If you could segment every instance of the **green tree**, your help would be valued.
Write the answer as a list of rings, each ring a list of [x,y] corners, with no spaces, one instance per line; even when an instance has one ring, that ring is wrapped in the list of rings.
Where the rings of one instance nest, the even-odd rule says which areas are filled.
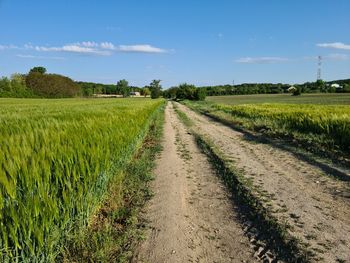
[[[25,81],[27,86],[35,95],[43,97],[56,98],[69,97],[73,97],[78,95],[80,91],[79,85],[69,78],[67,77],[56,74],[42,74],[38,72],[32,72],[27,75]]]
[[[129,82],[124,79],[120,80],[119,80],[116,87],[116,92],[121,95],[123,95],[123,97],[127,97],[130,96],[130,88],[128,84],[128,83]]]
[[[150,88],[146,86],[141,90],[141,94],[145,97],[149,96],[151,93],[150,89],[148,89]]]
[[[161,94],[161,90],[162,88],[160,84],[161,80],[153,80],[150,84],[149,88],[151,92],[151,98],[154,99],[159,98]]]
[[[177,90],[176,93],[176,99],[182,100],[186,99],[190,100],[194,100],[196,88],[195,86],[191,84],[184,83],[179,85]]]
[[[326,92],[326,83],[322,80],[320,79],[316,81],[316,86],[318,90],[322,92]]]
[[[296,88],[293,92],[293,96],[300,96],[301,94],[301,87],[300,86],[296,86]]]
[[[344,84],[343,88],[343,92],[348,93],[350,93],[350,84]]]
[[[47,70],[45,69],[47,68],[43,67],[39,66],[40,67],[33,67],[29,72],[29,74],[32,73],[36,72],[41,74],[45,74]]]
[[[194,93],[194,100],[204,101],[206,97],[206,90],[203,88],[196,88],[196,89]]]
[[[12,91],[11,87],[11,83],[9,79],[6,77],[2,77],[0,80],[0,93],[12,92],[10,91]]]

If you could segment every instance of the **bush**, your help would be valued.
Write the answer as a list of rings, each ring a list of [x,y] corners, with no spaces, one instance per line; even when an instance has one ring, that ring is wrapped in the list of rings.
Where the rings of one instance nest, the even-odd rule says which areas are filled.
[[[205,100],[206,96],[206,89],[204,88],[196,88],[194,85],[190,84],[185,83],[181,84],[177,87],[173,87],[164,92],[164,97],[169,98],[174,98],[178,100]]]
[[[56,74],[44,74],[37,72],[30,72],[27,76],[25,80],[26,86],[33,91],[33,93],[39,96],[51,98],[73,97],[79,94],[80,89],[78,85],[74,81],[67,77]]]
[[[301,89],[302,88],[298,87],[293,91],[293,96],[300,96],[301,94]]]
[[[25,79],[24,75],[18,74],[17,73],[12,75],[10,79],[5,77],[1,78],[0,81],[0,97],[13,97],[22,98],[35,97],[35,96],[31,90],[26,87],[25,83]]]
[[[206,97],[206,93],[205,89],[201,88],[197,88],[195,91],[194,96],[194,100],[204,101]]]
[[[161,92],[162,86],[160,84],[161,80],[154,80],[150,83],[149,87],[151,94],[151,98],[154,99],[159,98],[161,96]]]

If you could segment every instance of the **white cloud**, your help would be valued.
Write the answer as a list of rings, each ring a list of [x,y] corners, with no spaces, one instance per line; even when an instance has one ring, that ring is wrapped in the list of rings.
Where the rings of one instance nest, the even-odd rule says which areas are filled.
[[[55,57],[39,56],[30,55],[22,54],[18,54],[15,56],[21,58],[36,59],[46,59],[59,60],[63,60],[66,58],[62,57]]]
[[[110,42],[102,42],[100,45],[101,48],[104,49],[114,50],[116,49],[114,45]]]
[[[103,55],[110,55],[110,52],[101,50],[97,48],[93,47],[87,47],[78,43],[78,44],[65,45],[61,47],[54,47],[36,46],[33,48],[37,51],[51,52],[49,51],[60,52],[64,52],[73,53],[84,54]]]
[[[76,45],[87,47],[98,47],[98,44],[96,42],[86,41],[88,42],[76,43]]]
[[[323,43],[317,44],[318,47],[329,48],[337,49],[350,50],[350,45],[342,43],[343,42],[336,42],[332,43]]]
[[[118,49],[119,51],[124,52],[130,52],[147,53],[166,53],[167,51],[163,49],[151,46],[152,45],[145,44],[143,45],[120,45]]]
[[[0,45],[0,50],[13,49],[19,49],[19,47],[11,44],[12,45]]]
[[[285,62],[290,60],[288,58],[278,57],[243,57],[243,58],[236,59],[235,62],[242,63],[259,64],[268,63],[272,63]]]
[[[146,44],[136,45],[122,45],[116,46],[110,42],[104,42],[98,43],[91,41],[87,41],[85,42],[79,42],[65,45],[61,46],[35,46],[29,43],[21,47],[19,47],[12,45],[0,45],[0,50],[11,49],[30,50],[34,50],[40,52],[63,52],[80,54],[91,55],[102,55],[106,56],[111,55],[116,52],[124,52],[147,53],[166,53],[170,51],[163,49]]]

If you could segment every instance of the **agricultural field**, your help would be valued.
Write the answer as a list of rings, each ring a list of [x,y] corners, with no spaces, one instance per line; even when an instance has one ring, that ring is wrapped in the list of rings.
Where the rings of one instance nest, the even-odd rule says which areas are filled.
[[[148,131],[152,120],[163,104],[163,100],[139,99],[60,99],[56,100],[38,99],[0,99],[0,231],[1,261],[50,262],[58,255],[62,239],[74,228],[86,224],[91,214],[97,209],[111,178],[122,188],[122,171],[140,146]]]
[[[246,95],[224,96],[213,96],[207,97],[207,101],[215,103],[230,105],[243,104],[251,104],[274,103],[301,104],[310,104],[333,105],[350,105],[350,93],[306,93],[299,96],[291,96],[291,94],[268,94]]]

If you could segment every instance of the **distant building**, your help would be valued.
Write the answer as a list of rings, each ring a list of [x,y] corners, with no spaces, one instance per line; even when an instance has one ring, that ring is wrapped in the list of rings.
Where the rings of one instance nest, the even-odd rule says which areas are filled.
[[[334,88],[338,89],[342,89],[343,87],[336,83],[331,84],[331,87]]]
[[[287,91],[289,92],[293,92],[297,90],[298,89],[294,86],[292,86],[288,88]]]
[[[100,98],[115,98],[122,97],[122,95],[110,94],[93,94],[93,97]]]
[[[130,96],[135,97],[139,97],[140,95],[141,97],[140,92],[136,92],[132,91],[131,93],[130,91]]]

